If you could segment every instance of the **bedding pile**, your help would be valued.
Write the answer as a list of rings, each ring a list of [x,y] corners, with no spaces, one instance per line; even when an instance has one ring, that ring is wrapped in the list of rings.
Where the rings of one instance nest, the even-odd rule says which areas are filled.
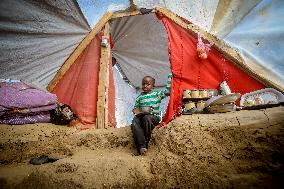
[[[31,85],[32,84],[27,84],[18,80],[0,80],[0,124],[17,124],[15,125],[24,124],[34,123],[41,122],[50,122],[50,110],[56,109],[57,100],[57,96],[47,91],[43,90]]]

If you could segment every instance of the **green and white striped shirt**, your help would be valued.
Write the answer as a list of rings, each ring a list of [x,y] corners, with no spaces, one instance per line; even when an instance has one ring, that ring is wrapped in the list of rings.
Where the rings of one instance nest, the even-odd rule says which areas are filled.
[[[153,90],[151,92],[144,94],[146,93],[141,93],[136,99],[135,105],[134,108],[136,108],[146,106],[151,106],[153,111],[152,110],[152,114],[159,115],[160,113],[160,108],[161,100],[170,95],[170,90],[172,74],[171,72],[168,76],[167,85],[165,89],[166,90],[161,91]]]

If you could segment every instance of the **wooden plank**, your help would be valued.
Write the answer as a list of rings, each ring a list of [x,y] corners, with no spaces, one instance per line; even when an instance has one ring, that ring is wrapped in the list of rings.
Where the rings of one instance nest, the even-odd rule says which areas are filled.
[[[141,15],[141,12],[139,10],[136,10],[132,11],[126,11],[114,13],[111,18],[111,19],[125,17],[130,16]]]
[[[109,72],[110,62],[109,64],[110,56],[111,56],[110,53],[110,48],[108,48],[108,56],[105,58],[109,58],[106,61],[106,76],[105,81],[106,79],[105,86],[105,102],[104,107],[105,111],[104,118],[105,116],[104,121],[105,128],[108,128],[109,121],[108,120],[108,113],[109,115],[108,108],[108,104],[109,100],[108,102],[109,92]]]
[[[231,61],[238,67],[242,70],[250,75],[255,79],[261,83],[268,87],[272,87],[283,92],[284,92],[284,88],[283,88],[275,83],[266,78],[263,77],[251,69],[245,62],[236,50],[231,47],[221,39],[220,39],[214,35],[207,32],[196,25],[192,23],[187,23],[174,13],[164,8],[158,7],[159,8],[155,8],[155,11],[161,13],[170,19],[183,28],[187,30],[196,36],[198,33],[206,40],[211,43],[213,43],[215,48],[224,55],[224,57]]]
[[[108,126],[108,103],[109,75],[109,70],[110,50],[110,45],[109,42],[107,47],[101,47],[100,67],[99,74],[98,96],[97,107],[97,128],[101,129],[102,128],[107,128]],[[110,30],[109,23],[105,24],[104,33],[104,37],[108,37],[109,39],[109,28]]]
[[[111,18],[112,14],[111,12],[106,12],[101,19],[96,25],[90,32],[81,42],[73,52],[68,58],[59,70],[53,79],[49,84],[47,88],[50,91],[52,91],[57,84],[62,78],[76,60],[84,50],[89,44],[96,35],[101,29],[108,21]]]
[[[109,88],[109,78],[110,60],[110,55],[111,57],[110,48],[110,44],[109,44],[106,50],[107,52],[105,59],[106,60],[102,60],[103,64],[105,64],[106,69],[105,72],[104,80],[105,92],[105,96],[104,113],[104,124],[105,128],[108,128],[108,106]],[[105,26],[104,35],[110,37],[110,26],[108,22]]]

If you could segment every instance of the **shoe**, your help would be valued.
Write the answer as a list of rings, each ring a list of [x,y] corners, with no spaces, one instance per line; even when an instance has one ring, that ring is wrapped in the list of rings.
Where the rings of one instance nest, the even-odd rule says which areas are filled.
[[[147,148],[140,148],[139,152],[140,150],[140,155],[145,155],[147,151]]]
[[[36,158],[32,158],[30,161],[30,164],[37,165],[45,164],[46,163],[52,163],[60,159],[56,158],[51,158],[46,155],[42,155],[42,156]]]
[[[41,156],[36,158],[32,158],[30,161],[30,164],[36,165],[40,165],[48,162],[48,156],[44,155]]]

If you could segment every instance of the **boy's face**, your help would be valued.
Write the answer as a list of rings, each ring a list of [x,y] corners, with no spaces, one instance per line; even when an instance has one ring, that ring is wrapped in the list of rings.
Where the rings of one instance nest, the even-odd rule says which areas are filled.
[[[154,87],[154,85],[153,80],[149,77],[144,77],[142,81],[142,89],[144,93],[146,93],[151,92]]]

